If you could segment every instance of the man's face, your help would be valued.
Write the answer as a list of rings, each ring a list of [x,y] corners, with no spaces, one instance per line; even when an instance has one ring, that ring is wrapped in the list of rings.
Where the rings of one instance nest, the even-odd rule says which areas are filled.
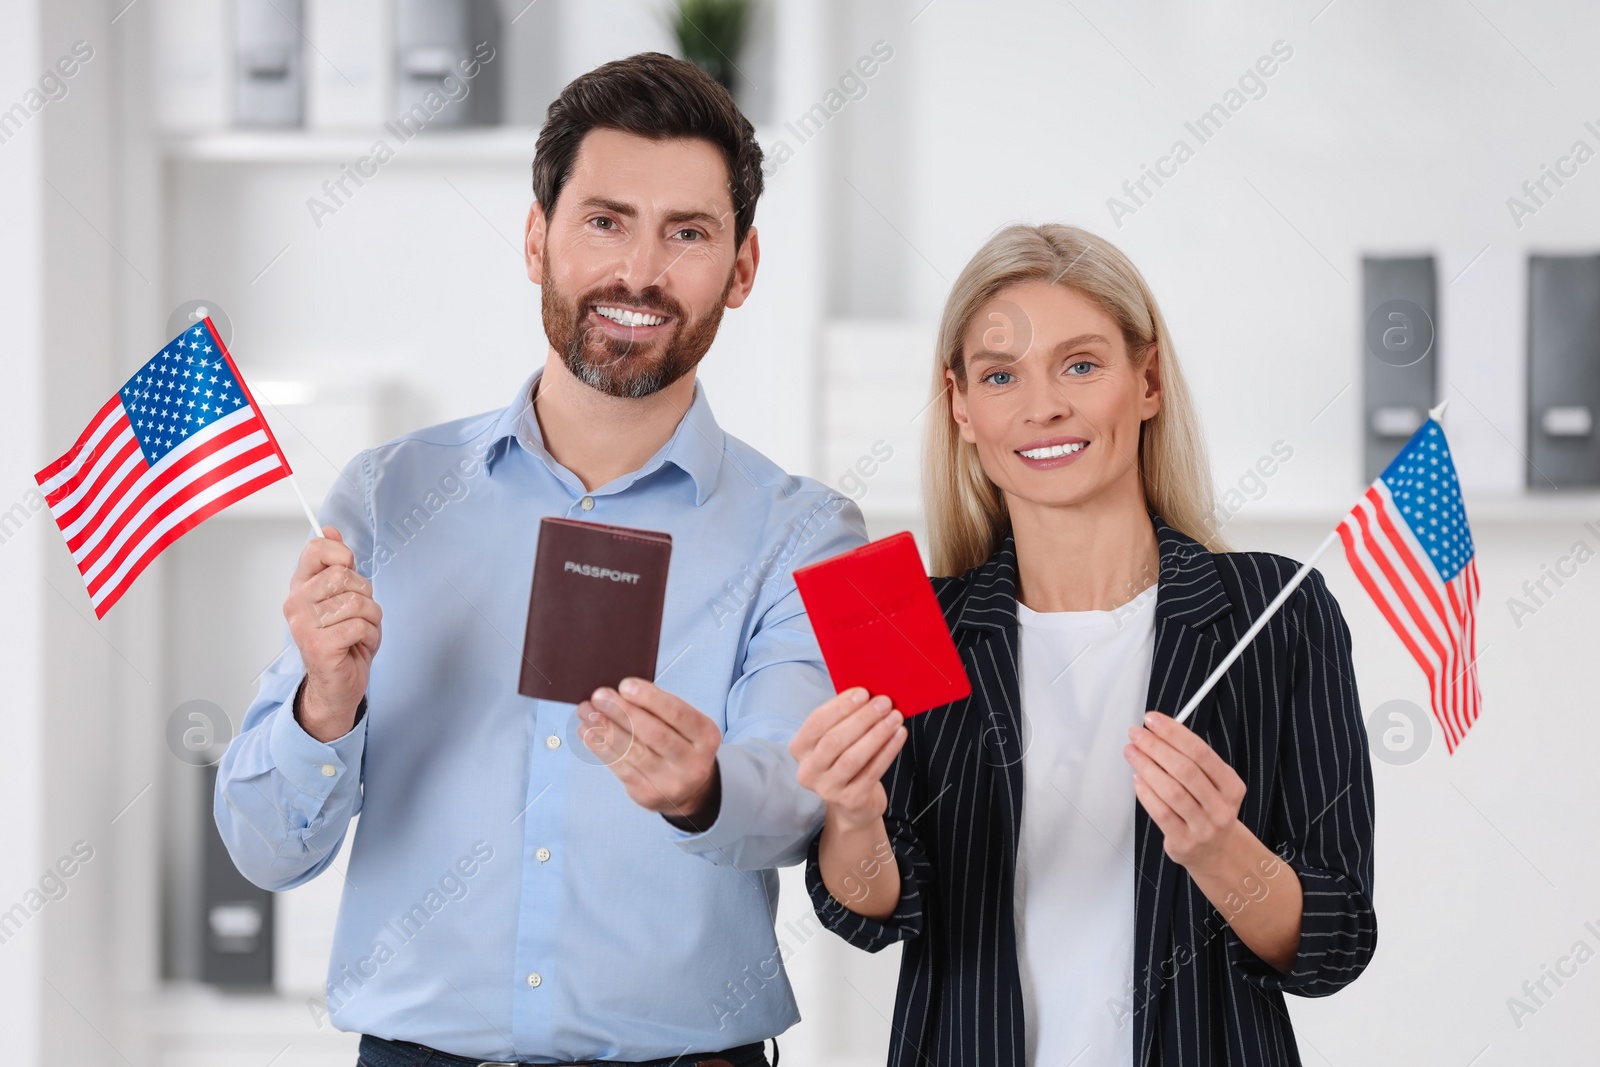
[[[753,229],[741,249],[736,249],[728,169],[721,152],[708,141],[687,139],[657,140],[599,128],[585,136],[551,217],[537,203],[530,213],[527,246],[529,277],[542,286],[542,319],[549,342],[575,377],[607,395],[637,398],[654,394],[692,371],[710,348],[725,307],[739,307],[750,289],[757,255]]]

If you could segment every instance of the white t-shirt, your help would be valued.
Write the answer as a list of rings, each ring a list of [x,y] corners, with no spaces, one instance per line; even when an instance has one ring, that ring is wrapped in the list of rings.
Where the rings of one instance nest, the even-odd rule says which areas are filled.
[[[1015,895],[1015,927],[1024,1000],[1027,1062],[1032,1067],[1131,1065],[1135,907],[1134,822],[1136,800],[1132,785],[1132,769],[1122,755],[1129,728],[1143,721],[1153,658],[1155,585],[1113,611],[1036,612],[1018,602],[1021,698],[1024,718],[1023,797]]]

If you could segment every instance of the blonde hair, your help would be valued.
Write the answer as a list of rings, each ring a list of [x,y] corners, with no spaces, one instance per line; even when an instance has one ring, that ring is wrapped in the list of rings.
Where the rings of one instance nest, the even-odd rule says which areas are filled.
[[[1141,367],[1153,351],[1160,353],[1161,404],[1157,413],[1142,423],[1137,462],[1146,503],[1169,525],[1216,552],[1225,549],[1216,528],[1210,470],[1193,403],[1176,358],[1171,338],[1154,296],[1133,263],[1113,244],[1080,228],[1059,224],[1035,226],[1015,224],[998,231],[977,251],[956,280],[944,308],[935,353],[932,397],[945,396],[941,412],[936,404],[927,421],[923,461],[924,500],[929,524],[933,574],[955,576],[986,561],[998,548],[1011,527],[1002,491],[985,474],[975,446],[963,441],[951,413],[945,371],[951,371],[965,392],[964,339],[975,315],[1002,291],[1017,284],[1040,281],[1073,289],[1093,301],[1118,323],[1132,363]]]

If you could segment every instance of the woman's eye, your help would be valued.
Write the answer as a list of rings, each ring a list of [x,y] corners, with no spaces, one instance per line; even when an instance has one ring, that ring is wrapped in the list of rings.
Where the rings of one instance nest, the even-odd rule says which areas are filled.
[[[1006,385],[1014,377],[1010,372],[1000,371],[992,371],[982,377],[979,381],[1002,386]],[[999,379],[1007,379],[1003,381]]]
[[[1088,374],[1095,368],[1095,364],[1090,361],[1079,361],[1068,366],[1067,373],[1072,376],[1082,376]]]

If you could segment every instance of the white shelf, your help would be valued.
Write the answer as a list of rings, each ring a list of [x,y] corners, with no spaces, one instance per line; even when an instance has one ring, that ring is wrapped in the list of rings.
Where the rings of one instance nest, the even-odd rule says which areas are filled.
[[[391,163],[531,163],[539,130],[537,126],[503,126],[456,128],[429,128],[406,140],[391,126],[336,131],[303,129],[265,130],[223,129],[208,133],[170,135],[159,142],[163,157],[175,162],[282,164],[317,163],[347,163],[371,154],[375,142],[382,139],[394,153]],[[757,139],[766,145],[785,134],[781,126],[757,125]]]
[[[1469,521],[1475,525],[1532,525],[1600,521],[1600,494],[1584,493],[1566,497],[1546,497],[1466,499]],[[1342,519],[1357,497],[1353,493],[1348,501],[1271,506],[1264,503],[1241,510],[1229,519],[1226,525],[1275,525],[1325,522],[1331,527]],[[277,500],[258,494],[234,505],[215,517],[239,519],[303,519],[303,514],[286,486]],[[925,519],[918,508],[901,505],[879,508],[863,502],[862,509],[873,522],[921,528]],[[263,493],[274,494],[271,486]]]
[[[383,140],[395,154],[389,164],[453,162],[528,163],[532,158],[538,129],[519,127],[486,127],[448,130],[428,129],[406,141],[387,126],[362,130],[335,132],[296,130],[272,131],[221,131],[217,133],[167,138],[161,145],[165,158],[179,162],[222,163],[348,163],[370,154],[376,141]]]
[[[1537,494],[1498,496],[1466,496],[1465,505],[1469,521],[1475,525],[1532,525],[1600,520],[1600,493],[1589,491],[1575,491],[1569,494]],[[1341,520],[1358,498],[1359,492],[1353,490],[1347,498],[1334,500],[1275,504],[1269,501],[1248,504],[1228,520],[1228,524],[1287,524],[1311,522],[1326,522],[1331,526]]]

